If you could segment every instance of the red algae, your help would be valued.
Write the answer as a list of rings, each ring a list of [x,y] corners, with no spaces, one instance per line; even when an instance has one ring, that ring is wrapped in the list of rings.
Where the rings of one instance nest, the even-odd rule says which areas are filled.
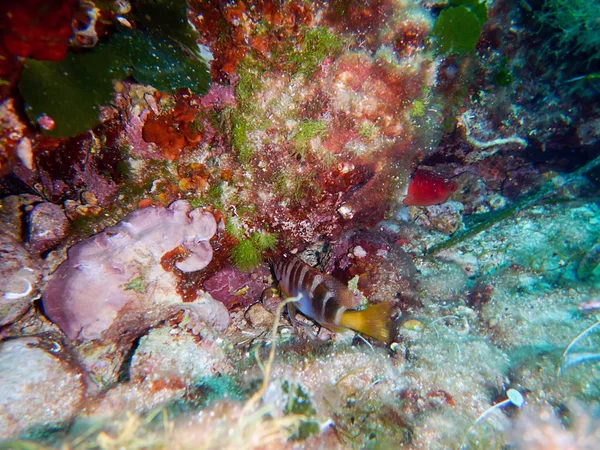
[[[210,64],[214,79],[222,81],[235,79],[238,64],[251,49],[267,58],[273,49],[286,40],[298,35],[301,26],[311,24],[313,16],[308,5],[298,1],[292,1],[282,4],[274,0],[267,0],[256,2],[251,2],[238,1],[224,6],[217,0],[191,0],[190,4],[191,8],[198,13],[193,20],[201,34],[201,42],[210,47],[213,53],[213,60]],[[223,34],[224,29],[229,31]]]
[[[173,160],[181,157],[184,152],[202,141],[209,142],[214,133],[211,124],[206,120],[200,105],[200,99],[187,93],[181,93],[176,95],[174,99],[176,103],[174,108],[159,114],[151,113],[147,118],[142,130],[143,141],[155,143],[167,159]]]
[[[2,42],[6,50],[11,56],[30,57],[42,60],[59,61],[65,58],[70,38],[73,32],[71,23],[76,2],[72,0],[27,0],[23,1],[5,0],[0,9],[0,29],[2,33]]]

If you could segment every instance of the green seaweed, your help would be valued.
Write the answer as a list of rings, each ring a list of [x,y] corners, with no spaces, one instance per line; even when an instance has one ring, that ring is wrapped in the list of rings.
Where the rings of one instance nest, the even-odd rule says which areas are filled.
[[[326,133],[327,125],[324,120],[306,120],[300,123],[294,136],[294,139],[298,145],[303,145],[309,142],[313,138],[318,136],[323,137]]]
[[[365,122],[361,124],[359,129],[358,130],[358,134],[363,137],[366,138],[370,138],[373,134],[376,128],[375,126],[367,122]]]
[[[462,54],[474,51],[477,43],[481,34],[481,23],[478,15],[466,6],[451,7],[443,10],[436,21],[432,34],[441,54]]]
[[[188,396],[194,405],[200,408],[204,408],[208,407],[217,401],[226,398],[233,400],[242,400],[243,396],[238,383],[233,377],[220,374],[216,376],[208,375],[200,377],[193,385]]]
[[[319,136],[322,137],[326,135],[327,125],[324,120],[306,120],[301,122],[297,128],[293,137],[295,145],[291,152],[293,155],[303,159],[310,148],[309,144],[312,139]]]
[[[426,112],[426,107],[425,102],[421,99],[415,99],[410,110],[410,114],[412,117],[419,118],[424,116]]]
[[[123,61],[120,55],[112,52],[107,45],[102,45],[91,52],[79,55],[69,53],[63,62],[40,61],[29,59],[25,61],[19,85],[19,89],[26,104],[26,112],[30,120],[35,124],[40,116],[47,115],[55,121],[55,128],[46,133],[56,137],[66,137],[78,134],[94,127],[99,123],[99,107],[109,103],[113,94],[113,79],[123,79],[128,73],[123,68]]]
[[[251,238],[255,246],[262,251],[275,249],[278,240],[278,236],[276,233],[256,232],[251,233]]]
[[[240,163],[244,165],[250,162],[254,153],[247,139],[248,127],[248,123],[243,114],[239,113],[233,114],[232,139],[233,148],[237,150],[237,157]]]
[[[102,230],[102,226],[101,219],[96,216],[85,216],[81,215],[83,216],[79,216],[70,222],[72,228],[79,236],[87,237],[91,235],[99,232]]]
[[[238,103],[238,109],[231,115],[232,127],[231,133],[232,137],[232,146],[237,152],[238,161],[243,165],[249,164],[254,154],[254,150],[248,141],[247,136],[250,129],[250,123],[256,130],[260,126],[264,126],[264,120],[260,120],[256,113],[254,103],[251,101],[256,98],[256,94],[258,90],[262,89],[263,85],[261,77],[265,70],[264,65],[250,54],[247,54],[239,64],[237,72],[239,79],[235,90]]]
[[[133,12],[133,16],[137,22],[145,28],[162,34],[178,42],[183,45],[199,57],[197,42],[200,36],[187,19],[187,0],[138,0],[134,3],[135,9]]]
[[[211,185],[206,193],[202,198],[203,202],[211,205],[215,207],[216,209],[221,210],[223,209],[223,194],[224,182],[218,182],[220,183],[215,183]]]
[[[261,252],[256,247],[251,239],[243,239],[231,249],[230,255],[233,262],[240,270],[245,271],[251,270],[257,267],[262,260]]]
[[[236,97],[241,109],[248,110],[250,106],[250,102],[254,97],[256,92],[262,88],[263,84],[261,80],[261,75],[264,73],[265,69],[256,59],[249,54],[240,62],[237,69],[237,73],[239,78],[236,88]]]
[[[600,243],[596,243],[595,245],[586,252],[580,261],[577,268],[577,275],[578,279],[583,280],[590,278],[595,274],[599,272],[600,262]]]
[[[504,87],[509,86],[513,81],[513,77],[509,70],[508,70],[506,66],[503,66],[496,71],[493,76],[492,81],[495,86]]]
[[[0,442],[0,450],[50,450],[52,447],[47,447],[30,440],[9,440]]]
[[[299,38],[299,44],[287,50],[286,53],[287,60],[284,66],[292,73],[302,73],[306,75],[312,75],[322,63],[325,58],[334,56],[343,48],[343,41],[327,27],[320,26],[315,28],[305,28],[303,35]]]
[[[167,36],[159,33],[135,30],[120,32],[108,43],[111,51],[121,54],[126,66],[125,70],[132,73],[134,77],[138,82],[151,85],[157,89],[163,91],[173,93],[182,88],[188,88],[192,91],[198,93],[206,92],[210,84],[210,76],[206,62],[202,59],[189,57],[183,47]]]
[[[554,45],[545,46],[555,52],[558,57],[567,58],[573,67],[580,69],[584,66],[589,69],[591,63],[600,59],[600,22],[598,18],[600,14],[600,5],[597,1],[581,0],[545,0],[541,9],[535,12],[536,18],[542,26],[540,32],[549,37]],[[575,59],[573,55],[582,56]]]
[[[226,232],[234,237],[239,240],[243,239],[244,235],[244,230],[241,225],[239,221],[238,217],[228,217],[226,221],[225,228]]]
[[[253,232],[249,238],[238,238],[239,242],[231,249],[230,256],[234,264],[242,271],[248,271],[258,267],[263,260],[265,250],[273,250],[276,246],[278,237],[276,233],[257,232]],[[234,236],[241,234],[241,232],[233,228],[231,234]]]
[[[487,4],[485,0],[449,0],[449,6],[452,7],[465,6],[476,15],[482,25],[488,20],[488,9]]]
[[[204,205],[203,199],[198,197],[195,197],[187,199],[192,209],[195,209]]]
[[[508,67],[509,62],[507,57],[503,57],[500,65],[493,74],[492,81],[493,84],[500,87],[504,87],[510,85],[513,81],[513,77]]]

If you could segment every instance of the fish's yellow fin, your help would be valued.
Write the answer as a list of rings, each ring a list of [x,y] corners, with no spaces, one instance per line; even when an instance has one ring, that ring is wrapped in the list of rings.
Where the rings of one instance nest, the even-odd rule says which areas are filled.
[[[391,319],[392,305],[390,302],[383,302],[359,311],[346,311],[342,313],[340,320],[340,326],[349,328],[376,339],[383,342],[389,343],[392,338],[391,327],[392,323]]]

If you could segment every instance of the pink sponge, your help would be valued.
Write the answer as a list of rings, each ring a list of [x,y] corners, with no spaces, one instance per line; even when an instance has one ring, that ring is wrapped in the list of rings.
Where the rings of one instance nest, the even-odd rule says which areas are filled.
[[[212,214],[198,209],[193,210],[187,201],[176,201],[168,207],[150,207],[132,212],[120,223],[70,248],[67,260],[57,269],[43,294],[44,309],[49,318],[59,326],[68,337],[86,340],[99,338],[107,330],[128,330],[146,327],[175,305],[181,302],[175,290],[176,282],[174,274],[163,269],[160,262],[165,253],[182,246],[189,251],[189,256],[175,264],[183,273],[204,269],[212,259],[212,249],[208,241],[215,234],[217,225]]]

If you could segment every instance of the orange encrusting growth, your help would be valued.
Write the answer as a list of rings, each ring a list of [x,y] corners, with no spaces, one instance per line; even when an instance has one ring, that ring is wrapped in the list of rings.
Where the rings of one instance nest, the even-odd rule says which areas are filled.
[[[392,337],[390,327],[392,323],[390,319],[392,311],[392,305],[389,301],[370,306],[366,310],[356,311],[346,311],[341,315],[340,322],[341,326],[354,330],[383,342],[389,343]]]

